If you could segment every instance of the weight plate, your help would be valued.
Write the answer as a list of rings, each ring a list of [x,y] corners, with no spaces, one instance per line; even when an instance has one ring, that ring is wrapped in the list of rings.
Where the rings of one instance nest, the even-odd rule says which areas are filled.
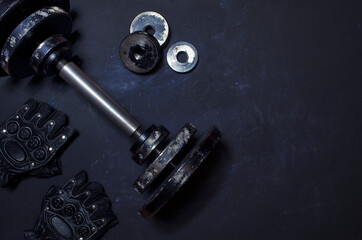
[[[167,56],[167,61],[170,67],[175,71],[181,73],[185,73],[190,71],[194,69],[196,66],[198,62],[198,53],[196,49],[191,43],[185,42],[179,42],[174,44],[173,44],[168,51]],[[184,53],[188,56],[185,62],[181,62],[177,59],[180,53]]]
[[[147,129],[143,139],[146,139],[142,142],[138,142],[134,145],[132,146],[131,151],[133,154],[132,159],[141,165],[142,164],[146,161],[152,156],[153,156],[154,151],[159,149],[157,147],[167,138],[170,132],[164,127],[162,126],[157,127],[153,125],[148,129]]]
[[[173,160],[190,141],[195,134],[197,130],[192,124],[188,123],[170,142],[158,156],[148,167],[139,178],[135,181],[134,186],[135,190],[141,193],[145,191],[152,183]]]
[[[72,20],[68,13],[59,7],[51,6],[37,11],[29,16],[15,28],[6,41],[1,53],[0,60],[1,65],[5,72],[16,78],[20,78],[28,76],[33,73],[29,63],[32,54],[41,42],[50,36],[57,34],[61,34],[66,37],[70,35],[72,28]]]
[[[61,59],[70,60],[72,54],[71,47],[71,43],[65,38],[61,35],[58,34],[50,37],[40,44],[34,52],[31,57],[30,61],[30,65],[37,74],[37,75],[44,76],[53,73],[55,66],[57,60]]]
[[[154,32],[154,34],[152,34],[157,40],[159,42],[160,46],[164,45],[168,38],[169,32],[169,27],[167,22],[164,17],[160,14],[156,12],[148,11],[141,13],[137,16],[135,18],[132,22],[130,28],[130,33],[133,33],[139,31],[144,31],[148,32],[148,28],[152,28]]]
[[[198,145],[194,148],[192,150],[181,163],[172,173],[170,177],[164,181],[161,185],[155,192],[147,201],[139,211],[139,213],[146,218],[150,218],[156,214],[180,189],[188,181],[190,177],[195,171],[199,167],[214,148],[219,141],[222,135],[221,131],[217,127],[212,127],[207,134],[203,137]]]
[[[45,7],[52,6],[57,6],[63,9],[69,13],[70,5],[69,0],[36,0],[38,1],[30,0],[3,0],[0,4],[0,49],[2,49],[7,39],[14,29],[27,17],[34,12]],[[7,73],[0,68],[0,76],[5,76]]]
[[[162,56],[160,46],[157,40],[151,35],[146,32],[136,32],[127,36],[122,42],[120,48],[120,56],[122,61],[127,68],[134,73],[143,74],[147,73],[153,70],[157,65],[160,61]]]
[[[157,129],[156,125],[152,124],[151,126],[146,129],[146,131],[145,131],[141,134],[136,142],[137,143],[134,143],[130,149],[131,152],[134,153],[138,150],[145,141],[150,135],[153,131]]]

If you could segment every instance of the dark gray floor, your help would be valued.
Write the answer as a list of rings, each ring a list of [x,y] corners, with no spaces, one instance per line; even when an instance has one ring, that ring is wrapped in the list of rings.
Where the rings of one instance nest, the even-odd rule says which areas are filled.
[[[224,131],[223,142],[199,173],[160,216],[148,222],[135,213],[146,197],[136,193],[131,186],[142,170],[130,158],[130,142],[75,91],[59,80],[50,77],[40,80],[2,78],[0,84],[0,113],[3,120],[29,98],[45,101],[68,114],[71,124],[79,131],[79,136],[62,156],[63,175],[49,179],[26,179],[13,191],[0,188],[0,231],[2,240],[22,239],[22,229],[31,228],[39,212],[42,197],[51,184],[62,184],[82,169],[87,170],[91,179],[102,182],[111,199],[120,223],[105,235],[104,239],[289,239],[362,239],[361,173],[362,47],[362,9],[360,1],[207,0],[148,1],[134,0],[77,0],[71,2],[76,16],[73,29],[80,33],[73,52],[83,60],[82,68],[113,97],[147,126],[153,123],[163,124],[173,132],[177,131],[187,122],[193,122],[203,133],[213,123]],[[155,10],[164,15],[169,23],[172,33],[168,46],[177,41],[189,41],[195,45],[200,55],[199,65],[192,73],[181,75],[172,71],[164,60],[156,72],[146,76],[136,76],[123,67],[118,54],[119,44],[128,32],[130,22],[139,13],[146,10]]]

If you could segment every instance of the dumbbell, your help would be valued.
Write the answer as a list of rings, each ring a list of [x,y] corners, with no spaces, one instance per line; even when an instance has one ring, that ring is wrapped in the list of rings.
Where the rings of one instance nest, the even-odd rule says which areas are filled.
[[[144,131],[139,122],[108,95],[74,63],[70,61],[72,54],[72,45],[67,38],[72,32],[72,20],[69,14],[69,0],[18,0],[14,1],[4,0],[0,4],[0,43],[1,51],[0,62],[2,69],[2,75],[9,75],[15,78],[21,78],[35,74],[43,76],[57,73],[63,79],[77,90],[102,113],[129,137],[133,138],[135,142],[131,149],[133,160],[140,164],[149,163],[148,167],[134,183],[134,188],[141,193],[145,192],[152,184],[161,183],[150,195],[139,211],[140,214],[147,218],[154,216],[180,189],[203,162],[219,141],[222,135],[221,131],[214,125],[191,150],[187,152],[197,130],[192,124],[188,123],[172,138],[168,139],[170,133],[165,127],[152,125]],[[169,175],[164,179],[160,179],[164,173]]]

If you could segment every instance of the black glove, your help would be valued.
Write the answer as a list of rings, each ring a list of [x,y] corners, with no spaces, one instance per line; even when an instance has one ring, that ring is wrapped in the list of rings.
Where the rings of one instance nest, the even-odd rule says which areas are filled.
[[[61,165],[58,157],[59,153],[75,132],[73,128],[65,125],[66,121],[66,117],[64,113],[55,110],[45,103],[39,103],[32,99],[30,99],[9,119],[0,125],[0,186],[5,187],[9,185],[13,185],[19,181],[23,176],[30,175],[40,177],[50,177],[61,173]]]
[[[87,172],[83,171],[71,180],[62,188],[56,186],[52,186],[46,195],[43,200],[41,213],[35,225],[34,230],[30,231],[25,231],[24,235],[26,240],[94,240],[99,239],[111,228],[117,224],[117,219],[111,209],[111,204],[101,184],[96,182],[88,182]]]

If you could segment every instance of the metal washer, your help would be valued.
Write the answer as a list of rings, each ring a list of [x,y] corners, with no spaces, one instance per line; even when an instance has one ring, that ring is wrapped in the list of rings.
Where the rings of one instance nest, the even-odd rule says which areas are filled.
[[[168,38],[169,32],[169,27],[167,22],[164,17],[160,14],[156,12],[151,11],[147,11],[141,13],[135,17],[135,18],[132,22],[130,28],[130,33],[133,33],[139,31],[146,31],[147,27],[151,27],[153,28],[155,32],[153,35],[158,41],[161,47],[162,46],[164,45]]]
[[[198,62],[198,53],[196,49],[191,43],[185,42],[178,42],[174,44],[173,44],[168,51],[167,56],[167,61],[170,67],[175,71],[181,73],[185,73],[190,71],[194,69]],[[179,53],[183,53],[182,52],[186,53],[188,57],[187,61],[183,63],[178,61],[177,57]]]

